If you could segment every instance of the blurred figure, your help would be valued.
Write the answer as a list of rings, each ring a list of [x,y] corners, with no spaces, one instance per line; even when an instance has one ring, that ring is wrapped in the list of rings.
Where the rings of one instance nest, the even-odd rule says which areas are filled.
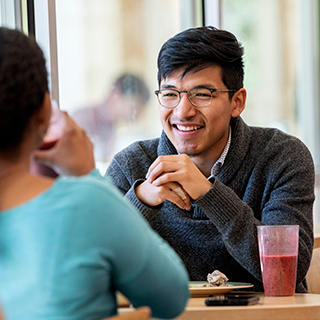
[[[0,235],[0,304],[6,320],[86,319],[93,320],[105,318],[117,313],[116,291],[120,291],[135,306],[149,306],[155,318],[174,318],[183,311],[189,296],[187,272],[174,250],[156,234],[141,216],[122,196],[109,180],[103,177],[94,168],[93,147],[86,133],[64,112],[65,123],[63,135],[50,150],[38,150],[48,129],[52,110],[47,78],[47,72],[42,51],[33,39],[16,30],[0,28]],[[51,160],[52,167],[61,175],[80,175],[81,177],[59,177],[55,179],[29,173],[31,153],[37,161]],[[62,150],[58,157],[59,165],[54,155],[58,150]]]
[[[148,88],[141,78],[129,73],[126,73],[117,78],[108,94],[102,103],[96,106],[90,107],[76,111],[72,116],[76,121],[87,133],[94,143],[95,155],[96,160],[107,162],[113,151],[116,137],[116,130],[119,125],[135,121],[142,113],[145,108],[150,96]]]

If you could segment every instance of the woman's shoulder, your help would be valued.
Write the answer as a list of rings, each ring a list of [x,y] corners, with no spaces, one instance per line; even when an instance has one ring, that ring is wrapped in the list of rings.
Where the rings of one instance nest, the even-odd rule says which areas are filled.
[[[64,177],[58,178],[57,182],[52,191],[62,193],[69,196],[72,194],[80,201],[84,198],[92,197],[97,198],[102,200],[111,198],[114,200],[118,200],[122,201],[123,196],[117,189],[109,177],[103,177],[97,169],[95,169],[88,174],[83,176],[77,177]],[[80,197],[83,196],[83,198]]]

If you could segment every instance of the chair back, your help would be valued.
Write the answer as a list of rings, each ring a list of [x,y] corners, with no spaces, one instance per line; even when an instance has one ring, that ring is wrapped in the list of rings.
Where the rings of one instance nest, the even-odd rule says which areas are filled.
[[[313,253],[311,263],[306,277],[308,288],[309,293],[318,294],[320,294],[320,248],[315,248],[314,250],[313,248]]]
[[[150,320],[151,312],[150,308],[145,306],[137,308],[133,311],[128,311],[128,313],[113,316],[108,318],[102,319],[103,320]]]

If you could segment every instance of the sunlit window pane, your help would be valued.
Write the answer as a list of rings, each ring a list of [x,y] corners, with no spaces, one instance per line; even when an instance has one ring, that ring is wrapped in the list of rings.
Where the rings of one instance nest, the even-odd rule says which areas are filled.
[[[234,33],[243,44],[245,51],[245,86],[248,91],[248,97],[247,106],[243,116],[249,124],[263,126],[274,126],[298,136],[300,131],[296,108],[297,100],[296,88],[297,80],[297,19],[295,1],[270,0],[266,1],[244,0],[223,0],[222,7],[222,27]]]
[[[90,135],[95,145],[95,154],[98,165],[106,166],[114,153],[136,140],[156,137],[161,133],[161,127],[157,112],[157,101],[153,91],[158,89],[156,59],[161,46],[165,41],[181,30],[180,7],[181,2],[177,0],[72,0],[56,0],[57,18],[58,53],[60,102],[60,106],[74,116]]]

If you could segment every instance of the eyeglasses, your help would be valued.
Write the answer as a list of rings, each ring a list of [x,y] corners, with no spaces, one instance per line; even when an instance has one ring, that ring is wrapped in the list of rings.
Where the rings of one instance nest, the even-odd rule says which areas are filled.
[[[174,108],[180,103],[181,97],[181,93],[187,93],[188,98],[191,103],[195,106],[199,107],[206,106],[210,104],[212,100],[212,94],[215,92],[234,92],[238,90],[217,89],[201,88],[194,88],[187,91],[179,91],[174,89],[170,89],[156,90],[155,93],[161,106],[168,108]]]

